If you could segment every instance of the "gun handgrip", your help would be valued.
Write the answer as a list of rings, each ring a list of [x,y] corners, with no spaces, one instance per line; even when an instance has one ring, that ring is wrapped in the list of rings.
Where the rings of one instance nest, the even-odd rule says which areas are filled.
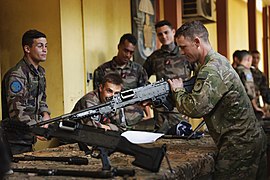
[[[153,172],[158,172],[162,161],[164,156],[166,152],[166,146],[165,144],[160,147],[153,147],[149,148],[143,147],[139,145],[134,144],[127,140],[125,137],[121,137],[121,139],[116,149],[116,151],[118,151],[126,154],[131,155],[135,157],[135,160],[131,163],[134,165]]]

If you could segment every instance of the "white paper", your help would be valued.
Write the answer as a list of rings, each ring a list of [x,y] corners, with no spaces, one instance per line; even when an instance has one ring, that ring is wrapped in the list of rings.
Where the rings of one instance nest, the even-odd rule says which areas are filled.
[[[155,133],[140,131],[127,131],[123,133],[120,135],[126,138],[131,142],[135,144],[152,143],[154,142],[159,138],[165,134],[159,133]]]

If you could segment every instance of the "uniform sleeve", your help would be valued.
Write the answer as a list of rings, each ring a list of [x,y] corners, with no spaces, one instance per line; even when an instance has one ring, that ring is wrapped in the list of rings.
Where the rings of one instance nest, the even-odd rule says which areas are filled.
[[[23,77],[19,74],[13,73],[13,74],[9,76],[5,79],[6,97],[8,110],[9,116],[11,119],[23,121],[30,121],[31,119],[30,114],[27,113],[33,111],[29,110],[29,112],[26,107],[27,103],[27,88],[26,84],[27,84],[26,78]]]
[[[243,85],[244,85],[245,89],[250,100],[254,99],[256,96],[254,83],[250,83],[250,81],[248,84],[247,78],[244,72],[240,72],[238,73]]]
[[[148,82],[148,76],[144,68],[142,67],[140,68],[139,69],[139,73],[138,71],[139,76],[138,81],[138,87],[140,87],[146,85]]]
[[[262,75],[262,79],[260,84],[259,85],[259,89],[261,93],[264,103],[265,101],[268,105],[270,102],[270,91],[266,76],[263,74]]]
[[[151,59],[149,56],[145,61],[143,65],[143,67],[145,70],[148,76],[149,77],[154,74],[154,71],[152,70],[154,70]]]
[[[199,72],[193,89],[191,93],[187,93],[184,88],[181,88],[172,93],[175,99],[177,109],[182,113],[190,117],[202,117],[209,113],[215,106],[222,97],[227,90],[226,86],[219,75],[215,72],[207,71],[203,71]]]
[[[95,102],[95,98],[88,94],[86,95],[79,100],[75,105],[71,113],[72,113],[88,108],[98,104],[99,103]],[[83,123],[88,125],[93,126],[94,124],[92,119],[88,117],[86,117],[81,120]]]
[[[102,79],[105,75],[102,69],[101,68],[97,68],[94,72],[93,77],[93,89],[97,89],[99,86],[99,85],[102,81]]]
[[[47,104],[46,97],[47,99],[46,90],[46,79],[44,76],[44,91],[42,96],[41,99],[39,106],[40,106],[40,110],[39,108],[40,113],[47,112],[50,114],[50,112]]]

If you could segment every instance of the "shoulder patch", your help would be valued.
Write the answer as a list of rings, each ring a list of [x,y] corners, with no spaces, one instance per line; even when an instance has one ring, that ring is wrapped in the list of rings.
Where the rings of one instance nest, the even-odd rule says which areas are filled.
[[[195,90],[193,91],[197,91],[197,92],[201,90],[203,86],[204,81],[202,79],[198,79],[195,84],[193,89]]]
[[[13,81],[12,83],[11,81],[10,88],[13,93],[17,93],[21,91],[22,89],[22,84],[18,81]]]
[[[249,74],[246,74],[246,77],[247,81],[253,81],[253,77],[251,73],[247,73]]]

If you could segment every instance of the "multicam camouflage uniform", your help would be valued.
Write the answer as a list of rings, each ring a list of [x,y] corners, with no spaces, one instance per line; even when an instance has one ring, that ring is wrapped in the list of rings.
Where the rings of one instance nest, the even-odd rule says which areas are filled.
[[[169,45],[162,45],[161,49],[157,50],[148,57],[143,66],[146,70],[149,78],[152,75],[156,75],[156,79],[159,80],[163,79],[166,80],[179,77],[185,80],[186,79],[190,78],[193,68],[184,56],[180,55],[179,48],[173,43]],[[160,132],[166,133],[168,129],[174,125],[178,124],[183,118],[179,112],[175,107],[172,111],[168,111],[164,108],[155,108],[154,112],[156,128]]]
[[[24,122],[28,124],[32,124],[36,122],[42,121],[42,116],[40,115],[44,112],[49,112],[47,103],[46,102],[46,95],[45,91],[46,87],[45,70],[39,65],[37,70],[26,58],[24,58],[18,62],[16,66],[12,68],[6,73],[2,82],[2,104],[3,120],[2,124],[12,124],[12,121],[17,121]],[[9,143],[18,145],[31,146],[36,142],[36,138],[32,134],[15,130],[14,131],[9,129],[4,131],[6,135]]]
[[[95,90],[99,85],[101,83],[102,79],[106,74],[111,73],[119,73],[123,80],[123,86],[124,90],[136,88],[142,86],[144,86],[147,82],[148,78],[146,73],[142,66],[136,62],[130,61],[128,63],[125,67],[121,67],[116,64],[115,60],[115,56],[112,60],[105,63],[99,66],[94,72],[94,79],[93,81]],[[144,115],[143,109],[138,105],[132,105],[134,106],[129,106],[124,108],[127,124],[128,125],[133,125],[142,120],[142,119]]]
[[[109,126],[113,130],[119,130],[118,127],[123,127],[125,126],[125,122],[121,122],[120,120],[121,118],[121,114],[119,110],[117,110],[115,115],[111,115],[99,117],[91,119],[85,118],[87,119],[83,119],[83,122],[88,125],[100,126],[99,125],[99,123],[105,124]],[[74,109],[71,111],[74,112],[79,111],[93,106],[101,104],[100,97],[98,89],[95,90],[90,92],[85,95],[76,103]],[[115,126],[116,124],[118,126]],[[113,125],[114,123],[115,125]]]
[[[177,88],[173,94],[176,101],[178,110],[184,114],[191,117],[203,117],[207,125],[209,132],[216,144],[219,151],[216,160],[214,179],[239,179],[243,178],[252,179],[265,179],[267,171],[266,170],[266,144],[265,135],[255,116],[251,103],[248,97],[239,77],[232,67],[227,59],[219,54],[211,50],[205,58],[205,62],[201,67],[198,73],[195,85],[191,93],[187,93],[184,88]]]

